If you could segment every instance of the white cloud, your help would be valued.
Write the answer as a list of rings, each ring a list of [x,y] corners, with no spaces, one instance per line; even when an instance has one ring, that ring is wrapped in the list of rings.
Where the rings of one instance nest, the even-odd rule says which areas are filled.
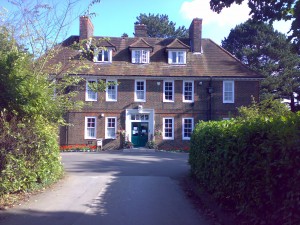
[[[185,1],[181,6],[180,12],[183,18],[190,20],[197,17],[203,19],[203,25],[211,25],[213,24],[221,27],[226,26],[233,28],[236,25],[246,21],[249,17],[250,10],[247,5],[245,0],[242,5],[233,4],[231,7],[223,9],[220,14],[212,11],[209,4],[210,0],[194,0],[190,1]]]

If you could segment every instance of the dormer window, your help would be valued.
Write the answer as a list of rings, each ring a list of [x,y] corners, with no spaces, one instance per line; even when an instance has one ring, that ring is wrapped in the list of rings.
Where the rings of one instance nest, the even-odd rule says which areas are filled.
[[[112,62],[112,49],[108,49],[104,50],[97,50],[93,51],[95,52],[94,58],[94,62]]]
[[[168,52],[168,63],[171,64],[186,64],[186,51],[178,50],[171,50],[169,51]]]
[[[150,56],[150,52],[149,50],[145,50],[139,49],[141,50],[132,50],[132,63],[149,63],[150,59],[149,61]]]

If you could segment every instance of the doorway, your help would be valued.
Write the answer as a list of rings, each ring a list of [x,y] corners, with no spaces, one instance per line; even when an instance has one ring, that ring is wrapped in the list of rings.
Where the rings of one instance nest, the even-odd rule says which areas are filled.
[[[148,133],[149,129],[148,126],[149,126],[148,122],[132,122],[131,133],[131,142],[133,143],[134,147],[144,147],[148,141]]]

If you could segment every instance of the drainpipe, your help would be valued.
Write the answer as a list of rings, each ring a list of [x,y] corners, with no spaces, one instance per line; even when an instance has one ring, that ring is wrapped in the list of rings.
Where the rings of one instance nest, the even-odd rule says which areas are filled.
[[[209,86],[207,88],[207,92],[209,95],[209,105],[208,116],[208,120],[211,120],[212,118],[212,96],[214,89],[213,91],[212,82],[212,77],[210,77]]]
[[[66,139],[65,142],[66,140],[66,145],[68,145],[68,126],[66,126],[66,132],[65,130]],[[66,117],[67,115],[66,121],[68,125],[69,123],[69,112],[67,112],[67,113]]]

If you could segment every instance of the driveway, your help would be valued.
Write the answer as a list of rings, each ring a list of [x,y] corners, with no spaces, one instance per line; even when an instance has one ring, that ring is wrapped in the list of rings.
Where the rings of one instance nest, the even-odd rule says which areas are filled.
[[[181,178],[188,175],[189,169],[187,162],[188,155],[184,153],[169,153],[165,152],[145,153],[124,153],[120,151],[113,152],[85,153],[62,153],[62,159],[66,172],[65,178],[43,193],[31,197],[29,202],[6,211],[0,212],[0,224],[11,225],[99,225],[207,225],[210,224],[204,220],[185,196],[179,184]]]

